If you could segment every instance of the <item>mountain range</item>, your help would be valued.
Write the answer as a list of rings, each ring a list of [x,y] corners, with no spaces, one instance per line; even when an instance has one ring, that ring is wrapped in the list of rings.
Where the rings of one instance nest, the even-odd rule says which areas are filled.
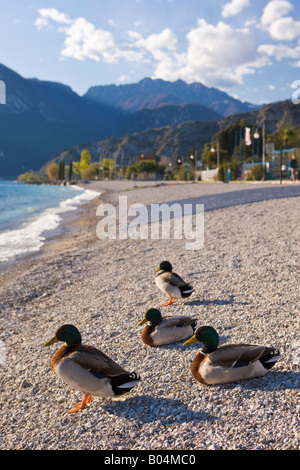
[[[146,109],[154,109],[166,105],[200,104],[213,110],[221,116],[226,116],[239,113],[252,111],[256,106],[246,102],[244,103],[215,88],[209,88],[200,83],[188,84],[181,80],[170,82],[159,79],[146,78],[135,84],[98,86],[91,87],[83,97],[88,100],[107,104],[119,109],[133,113]]]
[[[163,151],[169,153],[176,148],[176,142],[181,141],[179,129],[184,130],[184,141],[190,139],[182,146],[199,147],[213,136],[223,121],[237,115],[259,111],[259,107],[248,103],[243,103],[214,88],[209,88],[199,83],[189,85],[180,80],[173,83],[147,78],[135,84],[127,85],[110,85],[92,87],[81,97],[68,86],[60,83],[23,77],[0,63],[0,80],[4,80],[6,87],[6,104],[0,104],[0,178],[14,178],[19,174],[29,170],[37,171],[48,161],[65,153],[66,155],[72,153],[74,148],[99,147],[98,142],[106,142],[100,147],[105,148],[106,156],[116,151],[115,145],[124,156],[124,142],[140,142],[126,147],[126,154],[130,151],[133,157],[140,153],[155,152],[159,154]],[[172,134],[173,127],[177,131],[169,141],[167,136]],[[153,134],[164,138],[156,137],[153,146]],[[109,142],[114,142],[110,148]]]

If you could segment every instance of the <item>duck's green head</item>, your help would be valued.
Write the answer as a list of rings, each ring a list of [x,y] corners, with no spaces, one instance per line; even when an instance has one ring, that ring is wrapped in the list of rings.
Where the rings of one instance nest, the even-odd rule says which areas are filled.
[[[160,263],[159,268],[156,269],[155,272],[161,271],[166,272],[172,272],[172,266],[170,262],[168,261],[164,261]]]
[[[66,324],[67,325],[62,325],[56,332],[54,337],[47,342],[44,346],[46,347],[56,343],[60,341],[64,342],[68,345],[73,345],[82,343],[81,342],[81,335],[77,328],[76,327],[72,325]]]
[[[197,329],[194,336],[184,343],[184,345],[190,345],[197,342],[202,342],[203,344],[203,351],[204,353],[208,353],[212,352],[216,349],[217,349],[219,342],[219,338],[218,334],[214,328],[210,326],[202,326]]]
[[[150,308],[146,313],[144,318],[140,323],[139,321],[138,326],[140,326],[146,323],[146,322],[150,322],[151,324],[158,325],[162,320],[162,316],[160,311],[156,309],[152,308]]]

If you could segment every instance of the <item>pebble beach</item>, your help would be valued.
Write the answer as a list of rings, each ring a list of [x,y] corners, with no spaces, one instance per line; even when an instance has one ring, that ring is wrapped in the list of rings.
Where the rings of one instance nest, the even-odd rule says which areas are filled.
[[[96,233],[97,219],[96,208],[105,202],[117,206],[119,195],[127,196],[128,204],[151,204],[225,193],[236,191],[237,199],[240,191],[268,187],[265,183],[231,183],[159,184],[120,181],[90,183],[88,187],[99,192],[99,196],[80,208],[60,236],[47,240],[41,252],[0,271],[0,450],[157,450],[181,451],[218,450],[299,450],[299,368],[300,360],[299,313],[300,197],[292,197],[267,200],[208,211],[204,213],[205,227],[204,244],[200,250],[186,250],[186,240],[99,239]],[[191,376],[190,366],[201,345],[186,347],[179,343],[152,349],[142,343],[139,322],[150,307],[159,308],[164,315],[189,315],[198,319],[198,325],[211,325],[219,332],[220,344],[231,343],[261,344],[278,348],[282,357],[266,376],[224,385],[206,386],[199,383]],[[141,376],[141,383],[121,398],[105,399],[95,396],[88,407],[76,414],[68,414],[68,410],[82,398],[82,394],[68,388],[56,378],[50,367],[50,359],[58,345],[46,349],[43,344],[52,337],[59,326],[70,322],[80,330],[83,342],[97,347],[129,371],[137,371]],[[160,307],[167,300],[154,284],[154,271],[162,260],[169,260],[177,273],[194,286],[195,292],[191,298],[178,301],[167,307]]]

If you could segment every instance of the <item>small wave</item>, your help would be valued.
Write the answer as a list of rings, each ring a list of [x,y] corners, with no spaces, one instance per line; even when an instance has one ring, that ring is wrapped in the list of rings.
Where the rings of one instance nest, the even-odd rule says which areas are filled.
[[[6,262],[21,255],[30,254],[39,251],[43,245],[46,239],[46,233],[55,230],[59,225],[62,219],[61,215],[67,212],[76,210],[81,204],[90,201],[96,197],[101,193],[91,190],[83,190],[82,188],[73,186],[81,192],[74,197],[61,201],[57,207],[47,209],[36,218],[30,222],[25,222],[22,227],[14,230],[10,230],[0,233],[0,262]]]

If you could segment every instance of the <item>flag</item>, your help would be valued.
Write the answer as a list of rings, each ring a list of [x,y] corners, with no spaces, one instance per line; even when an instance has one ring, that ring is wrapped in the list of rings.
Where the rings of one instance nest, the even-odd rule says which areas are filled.
[[[251,141],[251,136],[250,131],[251,133],[251,128],[247,127],[245,129],[245,145],[250,146],[252,142]]]

